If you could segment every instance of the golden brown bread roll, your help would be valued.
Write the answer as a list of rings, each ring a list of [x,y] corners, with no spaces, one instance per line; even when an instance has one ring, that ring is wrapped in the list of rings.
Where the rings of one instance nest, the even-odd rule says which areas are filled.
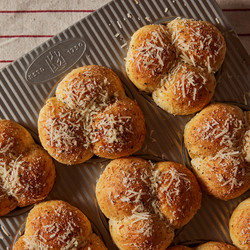
[[[14,246],[14,250],[50,249],[58,250],[61,249],[94,249],[107,250],[100,238],[92,233],[91,224],[85,215],[78,209],[63,201],[56,201],[51,201],[43,202],[35,206],[30,212],[27,218],[24,235],[20,237]],[[95,247],[97,248],[90,248]]]
[[[190,171],[180,164],[172,162],[162,162],[155,165],[145,160],[138,158],[130,157],[113,160],[109,163],[98,181],[96,187],[96,197],[101,210],[109,219],[110,230],[112,238],[120,249],[165,249],[171,242],[174,235],[173,230],[182,226],[189,222],[200,207],[201,203],[201,192],[198,184],[194,176]]]
[[[204,109],[195,116],[186,124],[184,132],[184,136],[185,144],[191,157],[192,158],[200,156],[207,156],[212,155],[226,148],[235,148],[239,147],[242,142],[242,137],[244,133],[245,129],[244,122],[244,116],[243,111],[239,108],[235,106],[221,103],[216,103],[210,105]]]
[[[8,214],[8,213],[16,208],[18,204],[17,200],[12,196],[8,195],[4,189],[2,188],[3,184],[2,179],[0,182],[0,216],[2,216]]]
[[[107,107],[106,109],[94,116],[92,127],[93,125],[94,140],[97,141],[93,143],[93,153],[100,157],[108,158],[112,159],[130,155],[134,152],[138,151],[141,147],[144,141],[145,137],[145,123],[143,115],[139,107],[135,102],[128,98],[124,98]]]
[[[245,159],[249,164],[250,162],[250,111],[246,111],[248,112],[244,112],[246,113],[246,117],[247,129],[244,135],[243,140],[243,152]]]
[[[100,237],[93,233],[88,237],[88,238],[86,243],[83,248],[79,248],[82,250],[105,250],[107,249],[104,244]]]
[[[161,25],[148,25],[141,28],[134,33],[131,40],[126,60],[126,69],[128,76],[132,82],[136,85],[138,89],[151,93],[159,84],[163,76],[167,74],[167,73],[170,68],[174,64],[176,56],[175,48],[172,44],[167,30],[165,26]]]
[[[229,244],[222,242],[216,242],[210,241],[212,242],[209,242],[202,244],[195,248],[195,250],[237,250],[237,248]]]
[[[201,205],[201,199],[202,197],[200,188],[198,183],[195,177],[190,170],[189,170],[184,166],[180,164],[172,162],[161,162],[156,164],[155,169],[158,176],[156,180],[158,184],[157,191],[157,196],[159,203],[159,209],[162,214],[167,218],[173,228],[180,228],[189,222],[193,216],[194,216]]]
[[[195,67],[182,62],[179,62],[176,67],[171,70],[161,81],[161,85],[157,88],[156,88],[152,94],[152,97],[156,104],[166,111],[172,114],[177,115],[186,115],[194,113],[200,110],[209,103],[213,95],[216,84],[214,75],[201,68]]]
[[[111,219],[109,223],[110,232],[113,240],[119,249],[128,250],[145,249],[154,249],[165,250],[168,245],[172,242],[174,235],[174,230],[170,227],[162,220],[158,216],[154,215],[145,214],[146,217],[142,219],[139,219],[135,217],[128,217],[118,221]]]
[[[193,249],[197,250],[236,250],[237,248],[229,244],[222,242],[214,242],[213,241],[205,243],[193,248]],[[174,247],[167,248],[167,250],[185,250],[192,249],[192,248],[186,246],[178,245],[176,246],[172,246]]]
[[[59,84],[56,90],[56,97],[50,98],[40,112],[38,122],[39,137],[43,146],[53,158],[62,163],[71,165],[81,163],[86,161],[92,157],[94,153],[99,156],[113,159],[123,156],[127,156],[139,150],[144,142],[145,136],[145,123],[143,115],[138,105],[126,96],[121,82],[117,75],[111,70],[105,67],[94,65],[89,65],[74,70],[67,75]]]
[[[53,162],[50,156],[39,146],[35,144],[30,149],[28,152],[22,154],[22,156],[14,163],[17,164],[13,166],[12,175],[14,170],[18,171],[19,181],[19,185],[10,185],[15,189],[14,193],[20,207],[26,206],[34,203],[40,201],[46,197],[52,188],[55,180],[55,170]],[[7,179],[5,180],[10,182],[14,181],[12,177],[7,176]]]
[[[234,245],[238,247],[240,249],[250,249],[250,197],[242,202],[235,208],[229,222],[229,227],[230,235]]]
[[[227,200],[232,199],[237,197],[249,189],[250,184],[249,175],[249,164],[246,163],[242,150],[243,144],[242,140],[246,129],[244,115],[241,109],[235,106],[219,103],[215,103],[204,109],[189,121],[186,125],[184,131],[184,139],[185,145],[191,158],[192,167],[202,187],[207,193],[220,199]]]
[[[22,207],[30,205],[42,200],[48,195],[53,186],[55,179],[55,167],[51,158],[41,147],[36,144],[27,130],[20,125],[14,122],[6,120],[0,120],[0,200],[0,216],[7,214],[18,206]]]
[[[43,146],[49,153],[53,158],[62,163],[69,164],[76,164],[81,163],[91,158],[93,154],[89,145],[87,136],[85,136],[84,129],[85,122],[83,116],[78,112],[70,108],[65,104],[54,97],[47,100],[45,106],[41,110],[39,115],[38,126],[39,135],[41,142]]]
[[[124,158],[111,161],[108,165],[99,179],[96,186],[96,195],[100,208],[107,218],[111,218],[115,220],[120,220],[127,216],[131,216],[133,211],[139,206],[143,208],[145,205],[147,211],[149,208],[147,201],[151,199],[150,190],[150,176],[152,176],[152,168],[150,164],[146,161],[142,159],[131,157],[128,158]]]
[[[152,97],[156,104],[169,113],[176,115],[186,115],[194,113],[205,107],[210,101],[214,93],[215,85],[215,78],[213,74],[220,68],[225,56],[226,50],[225,40],[220,32],[213,24],[203,21],[199,21],[177,18],[165,25],[148,25],[141,28],[133,34],[128,51],[125,65],[127,74],[131,81],[136,85],[138,89],[152,94]]]
[[[246,161],[249,162],[250,162],[250,129],[248,130],[247,130],[244,136],[243,141],[244,148],[243,149],[244,154],[245,158]]]
[[[191,161],[193,170],[204,191],[209,194],[211,194],[215,197],[219,199],[225,200],[229,200],[235,198],[239,196],[248,190],[250,185],[249,174],[249,168],[244,160],[242,154],[236,151],[230,151],[232,152],[219,153],[214,156],[210,156],[205,158],[195,158]]]
[[[30,145],[34,144],[34,141],[32,137],[29,132],[20,125],[14,122],[7,120],[0,120],[0,156],[1,158],[5,157],[9,157],[11,158],[13,156],[17,157],[29,149]]]
[[[208,72],[216,72],[221,66],[223,62],[225,56],[226,50],[226,44],[223,36],[219,30],[212,24],[206,21],[198,21],[191,19],[180,18],[176,18],[168,24],[168,28],[169,32],[172,36],[173,43],[177,48],[183,60],[188,62],[196,66],[198,65],[207,68]]]

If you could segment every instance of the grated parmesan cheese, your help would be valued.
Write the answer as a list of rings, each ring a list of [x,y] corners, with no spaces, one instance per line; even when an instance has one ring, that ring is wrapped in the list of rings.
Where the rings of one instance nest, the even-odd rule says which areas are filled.
[[[166,195],[167,199],[167,203],[170,205],[174,202],[175,198],[175,197],[179,196],[180,192],[180,188],[181,184],[186,186],[186,190],[188,191],[191,187],[191,183],[189,179],[187,178],[186,174],[181,173],[176,170],[176,169],[172,167],[168,170],[162,173],[164,177],[161,178],[161,182],[164,184],[160,187],[160,191],[162,192]],[[170,178],[166,177],[169,176],[170,176]]]
[[[220,35],[215,33],[212,27],[207,26],[204,30],[205,24],[201,21],[197,21],[193,22],[192,20],[176,18],[176,20],[180,20],[178,22],[173,21],[168,24],[168,26],[172,31],[172,39],[173,43],[178,47],[181,52],[181,57],[184,62],[191,64],[195,66],[197,62],[204,62],[209,72],[213,72],[214,70],[212,66],[216,63],[217,57],[224,45]],[[218,18],[214,19],[219,22]]]
[[[1,228],[3,233],[8,237],[10,236],[10,235],[6,228],[1,224]]]
[[[27,248],[31,250],[48,250],[54,248],[54,245],[58,247],[62,250],[76,250],[86,245],[87,241],[81,240],[81,228],[76,223],[77,219],[75,213],[68,210],[62,205],[55,208],[53,214],[49,212],[44,214],[43,217],[44,221],[48,220],[49,222],[53,217],[52,223],[43,225],[43,222],[41,228],[36,230],[33,235],[26,236],[25,235],[23,239]],[[40,219],[39,217],[32,220]],[[66,220],[67,224],[64,224]]]
[[[130,18],[132,18],[132,15],[129,13],[127,13],[127,17]]]
[[[150,71],[152,75],[162,72],[162,71],[166,64],[167,66],[169,62],[167,59],[172,52],[169,48],[169,45],[164,41],[169,38],[167,37],[166,32],[160,25],[157,29],[150,32],[150,38],[144,39],[138,48],[137,46],[135,53],[130,53],[127,58],[129,62],[134,62],[135,59],[138,59],[136,63],[137,63],[136,67],[138,68],[140,73],[142,66],[144,70]]]
[[[13,138],[8,138],[5,146],[3,146],[1,140],[0,143],[0,154],[4,154],[9,151],[10,147],[13,146],[13,140],[12,142]]]
[[[128,43],[125,43],[120,47],[122,48],[128,45],[126,44]]]
[[[118,20],[117,23],[120,29],[122,29],[122,28],[121,24]]]
[[[24,187],[22,183],[20,181],[20,175],[19,177],[20,172],[24,170],[24,168],[22,164],[23,162],[18,160],[23,156],[21,155],[14,160],[13,160],[8,164],[5,163],[7,162],[0,161],[0,177],[2,181],[2,189],[6,191],[8,195],[15,197],[17,197],[17,194],[22,187]]]
[[[220,139],[220,143],[221,147],[223,145],[229,148],[236,144],[238,140],[237,136],[242,129],[244,125],[242,120],[237,119],[236,117],[225,111],[224,114],[223,120],[218,121],[214,118],[210,119],[212,120],[205,119],[204,124],[200,130],[198,131],[200,135],[202,140],[213,142],[218,139]]]

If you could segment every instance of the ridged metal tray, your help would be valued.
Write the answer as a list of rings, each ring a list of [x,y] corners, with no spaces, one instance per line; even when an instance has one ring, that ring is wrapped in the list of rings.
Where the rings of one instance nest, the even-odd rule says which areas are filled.
[[[2,70],[0,74],[0,118],[14,120],[29,129],[37,141],[37,121],[39,112],[46,99],[53,94],[55,84],[66,74],[74,68],[90,64],[96,64],[106,66],[114,70],[122,81],[128,95],[136,100],[140,106],[146,119],[147,137],[143,147],[136,155],[147,159],[158,160],[168,160],[183,163],[183,130],[186,123],[192,116],[173,116],[160,109],[152,102],[150,97],[139,92],[132,84],[126,76],[124,65],[124,60],[131,35],[138,29],[147,24],[165,22],[169,17],[178,16],[206,20],[214,24],[221,30],[225,37],[227,45],[227,53],[222,69],[217,78],[218,82],[213,100],[221,102],[228,101],[246,105],[250,105],[250,85],[249,81],[250,69],[250,59],[231,26],[214,0],[138,0],[116,0],[109,3],[28,53]],[[56,183],[48,199],[62,199],[81,209],[91,221],[102,237],[108,249],[116,249],[107,230],[107,221],[98,208],[95,196],[95,184],[108,161],[96,157],[85,163],[78,166],[67,166],[55,162],[57,173]],[[203,195],[202,207],[188,225],[176,232],[174,243],[193,244],[209,240],[214,240],[230,242],[228,230],[228,221],[232,211],[240,201],[250,195],[246,193],[240,197],[231,201],[225,202]],[[27,208],[18,209],[7,216],[0,218],[0,249],[6,249],[11,248],[13,240],[27,216]]]

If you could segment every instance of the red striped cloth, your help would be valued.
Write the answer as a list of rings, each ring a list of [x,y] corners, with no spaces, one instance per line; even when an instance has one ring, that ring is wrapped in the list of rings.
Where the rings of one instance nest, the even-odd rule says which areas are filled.
[[[69,1],[49,0],[38,1],[28,0],[21,0],[17,1],[1,0],[0,3],[0,22],[1,26],[0,33],[0,69],[24,54],[67,27],[76,22],[109,1],[107,0],[97,0],[87,1],[71,0],[69,5]],[[223,11],[230,21],[249,54],[250,48],[250,0],[217,0]]]

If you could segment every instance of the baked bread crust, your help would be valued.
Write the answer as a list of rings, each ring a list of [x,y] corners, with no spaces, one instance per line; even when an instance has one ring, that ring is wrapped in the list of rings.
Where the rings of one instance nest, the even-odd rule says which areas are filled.
[[[181,54],[181,58],[185,61],[187,61],[195,66],[199,65],[200,66],[207,68],[208,72],[217,72],[223,63],[226,51],[226,45],[224,37],[221,33],[213,24],[206,21],[181,18],[177,18],[172,21],[168,23],[168,30],[172,37],[172,40],[177,48],[178,52]]]
[[[188,250],[193,249],[186,246],[179,245],[175,245],[177,246],[173,246],[166,249],[169,250]]]
[[[74,70],[67,75],[59,84],[56,90],[56,97],[50,98],[40,112],[38,122],[38,126],[39,136],[43,146],[53,158],[62,163],[70,165],[83,163],[92,157],[94,153],[101,157],[110,158],[111,159],[129,155],[139,150],[144,142],[145,136],[145,123],[143,115],[137,103],[126,97],[121,81],[113,71],[105,67],[94,65],[88,65]]]
[[[50,156],[40,146],[36,144],[28,131],[20,125],[12,121],[6,120],[0,120],[0,217],[7,214],[18,206],[22,207],[30,205],[42,200],[48,195],[54,184],[56,172],[54,164]]]
[[[125,250],[132,250],[143,249],[152,250],[154,249],[165,250],[168,245],[170,244],[173,239],[174,235],[174,231],[171,227],[167,227],[163,220],[162,220],[157,216],[152,215],[147,217],[147,219],[139,220],[129,217],[123,219],[118,221],[110,219],[109,223],[109,227],[112,238],[115,243],[120,249]],[[141,233],[142,230],[145,233]]]
[[[152,97],[156,104],[166,111],[172,114],[177,115],[186,115],[194,113],[200,110],[207,105],[210,101],[214,93],[216,82],[214,75],[201,68],[196,67],[192,65],[187,64],[180,61],[165,77],[161,79],[161,85],[157,88],[156,88],[152,94]]]
[[[73,247],[80,249],[88,249],[88,247],[95,246],[97,250],[105,250],[107,249],[104,244],[98,236],[92,233],[91,225],[87,217],[78,209],[63,201],[54,200],[52,201],[42,202],[34,207],[30,212],[27,218],[24,235],[20,237],[14,246],[13,250],[50,249],[58,250],[61,249],[69,249]]]
[[[176,229],[181,228],[191,220],[201,205],[201,200],[202,196],[200,188],[198,183],[195,177],[192,172],[183,165],[173,162],[158,162],[155,167],[155,171],[158,171],[158,176],[157,180],[158,184],[157,195],[159,203],[159,209],[160,211],[170,223],[171,226]]]
[[[200,207],[201,203],[201,192],[198,183],[192,173],[182,165],[174,162],[162,162],[155,165],[145,160],[138,158],[130,157],[113,160],[109,163],[98,181],[96,187],[96,197],[101,210],[109,220],[111,236],[116,244],[120,249],[165,249],[171,242],[174,236],[174,229],[181,227],[190,221]],[[185,199],[185,204],[182,203]]]
[[[244,160],[241,154],[231,155],[229,154],[231,153],[233,154],[235,152],[230,152],[222,154],[218,154],[213,157],[199,158],[194,158],[191,162],[194,174],[195,174],[203,190],[208,194],[212,195],[218,199],[227,200],[233,199],[238,197],[249,189],[249,167]]]
[[[226,243],[222,242],[215,242],[212,241],[202,244],[195,248],[195,250],[237,250],[237,248],[236,247]]]
[[[235,209],[232,214],[229,223],[229,227],[230,235],[234,245],[238,247],[240,249],[249,249],[250,247],[250,226],[249,228],[250,220],[250,198],[248,198],[240,203]]]
[[[143,115],[139,107],[135,102],[128,98],[123,98],[125,99],[120,100],[109,106],[101,112],[94,116],[92,125],[96,141],[93,146],[93,153],[100,157],[108,158],[113,159],[122,157],[130,155],[135,152],[139,150],[144,141],[145,137],[145,123]],[[112,129],[111,133],[106,133]]]
[[[243,140],[243,152],[245,159],[249,164],[250,162],[250,111],[248,111],[244,113],[246,113],[246,115],[247,129],[244,135]]]
[[[219,103],[215,103],[204,109],[189,121],[186,125],[184,131],[184,142],[189,154],[192,159],[191,163],[195,174],[204,190],[209,194],[217,198],[224,200],[229,200],[239,196],[249,189],[250,184],[249,177],[249,163],[247,163],[242,150],[243,148],[243,136],[247,128],[243,111],[238,107],[231,105]]]
[[[52,97],[47,101],[45,105],[41,110],[39,115],[38,124],[38,130],[40,139],[43,146],[53,158],[62,163],[67,164],[72,162],[76,164],[83,162],[91,158],[93,154],[90,147],[84,147],[87,143],[88,138],[84,134],[84,121],[81,115],[56,98]]]
[[[242,141],[242,137],[244,133],[245,129],[244,122],[244,115],[243,111],[239,108],[235,106],[221,103],[215,103],[210,105],[204,109],[195,116],[186,124],[184,132],[184,136],[185,144],[191,157],[192,158],[202,156],[206,156],[213,155],[225,148],[237,148],[241,145]]]
[[[221,67],[226,53],[226,43],[221,33],[213,24],[203,21],[198,21],[191,19],[177,18],[165,25],[148,25],[141,28],[132,35],[125,64],[127,75],[133,83],[139,90],[152,93],[152,97],[156,104],[169,113],[176,115],[186,115],[194,113],[205,107],[210,101],[214,93],[216,82],[213,74]]]
[[[169,250],[186,250],[190,249],[201,250],[236,250],[237,248],[229,244],[222,242],[215,242],[211,241],[206,243],[205,243],[193,248],[192,248],[185,246],[179,245],[168,248],[166,249]]]
[[[175,48],[172,44],[170,39],[170,35],[164,25],[148,25],[141,28],[134,33],[131,39],[130,45],[126,60],[126,65],[125,65],[127,74],[130,79],[137,87],[140,90],[151,93],[159,84],[163,76],[167,73],[174,63],[176,58],[176,53]]]
[[[114,160],[109,163],[100,177],[97,183],[96,188],[96,195],[98,203],[100,208],[107,218],[111,218],[115,220],[120,220],[127,216],[131,216],[133,210],[137,208],[138,204],[144,203],[147,211],[148,206],[147,201],[151,199],[150,190],[150,177],[152,174],[152,170],[151,166],[148,162],[144,160],[139,158],[129,157],[130,158],[125,158]],[[131,193],[131,197],[127,199],[127,197]],[[140,198],[137,202],[137,196]],[[136,194],[140,193],[141,195],[136,195]]]

